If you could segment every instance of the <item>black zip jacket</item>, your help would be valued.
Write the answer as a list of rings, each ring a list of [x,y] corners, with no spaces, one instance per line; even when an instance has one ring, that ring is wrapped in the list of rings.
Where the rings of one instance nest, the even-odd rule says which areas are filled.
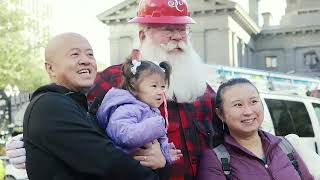
[[[61,86],[52,84],[46,86],[40,87],[33,95],[24,117],[24,140],[26,151],[26,168],[30,180],[124,180],[128,179],[147,180],[158,180],[158,176],[149,168],[141,166],[139,162],[115,148],[112,142],[99,127],[95,118],[88,113],[88,109],[87,100],[85,95],[77,92],[73,92]]]

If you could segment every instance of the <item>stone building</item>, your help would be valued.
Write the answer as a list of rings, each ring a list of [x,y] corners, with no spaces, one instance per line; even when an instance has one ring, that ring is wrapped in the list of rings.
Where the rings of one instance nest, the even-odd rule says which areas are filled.
[[[320,21],[316,21],[320,16],[320,0],[287,0],[286,14],[282,18],[280,26],[270,26],[271,13],[264,13],[264,25],[260,28],[258,24],[259,15],[258,8],[259,0],[188,0],[189,7],[191,15],[197,24],[191,25],[191,40],[194,47],[206,63],[211,64],[225,65],[235,67],[245,67],[266,70],[312,75],[320,76],[320,64],[319,60],[320,50]],[[98,19],[110,27],[110,56],[111,64],[116,64],[122,62],[132,49],[138,47],[137,25],[127,23],[127,21],[135,16],[138,4],[136,0],[126,0],[121,3],[106,11],[98,15]]]
[[[285,14],[281,20],[280,25],[276,26],[270,26],[269,22],[272,15],[268,13],[264,14],[265,22],[260,33],[254,38],[255,47],[255,51],[253,59],[255,59],[255,63],[253,64],[252,68],[271,70],[283,72],[290,74],[295,74],[311,76],[311,77],[320,76],[320,7],[320,0],[286,0],[287,5]]]

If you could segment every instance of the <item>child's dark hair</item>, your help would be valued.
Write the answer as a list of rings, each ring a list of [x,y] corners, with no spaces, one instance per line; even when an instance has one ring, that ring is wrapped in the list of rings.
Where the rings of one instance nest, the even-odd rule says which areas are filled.
[[[136,84],[137,80],[141,77],[142,72],[147,71],[151,73],[151,74],[155,73],[158,74],[163,77],[168,87],[170,85],[170,81],[171,67],[169,63],[164,61],[159,63],[159,65],[156,64],[156,62],[141,60],[135,60],[127,59],[125,63],[123,64],[122,69],[123,81],[120,87],[121,88],[129,91],[132,92],[136,91]],[[133,61],[135,61],[135,63],[142,63],[135,67],[134,69],[134,66]]]
[[[215,101],[215,107],[220,109],[223,113],[222,102],[222,96],[224,92],[225,89],[232,86],[240,84],[249,84],[253,86],[256,90],[259,93],[257,89],[254,84],[249,81],[248,79],[244,78],[234,78],[227,80],[228,81],[222,83],[219,87],[216,94]],[[222,125],[222,120],[216,115],[215,118],[217,118],[217,121],[215,122],[221,123],[221,125],[218,126],[221,128],[223,128],[217,131],[220,133],[225,133],[229,134],[229,132],[228,128],[226,124]]]

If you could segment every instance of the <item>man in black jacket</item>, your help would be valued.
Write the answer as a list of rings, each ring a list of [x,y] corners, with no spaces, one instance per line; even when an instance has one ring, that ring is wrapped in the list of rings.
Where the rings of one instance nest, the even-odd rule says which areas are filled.
[[[85,94],[88,89],[92,86],[96,75],[96,64],[92,49],[89,43],[85,38],[78,34],[72,33],[66,33],[54,37],[49,43],[45,51],[45,67],[53,84],[43,86],[36,90],[26,111],[24,118],[24,140],[26,151],[26,166],[28,175],[30,180],[80,180],[84,179],[93,180],[106,179],[118,180],[128,179],[155,180],[159,178],[151,169],[141,166],[138,161],[133,160],[130,156],[124,154],[114,147],[110,139],[104,135],[94,119],[88,112],[88,106]]]

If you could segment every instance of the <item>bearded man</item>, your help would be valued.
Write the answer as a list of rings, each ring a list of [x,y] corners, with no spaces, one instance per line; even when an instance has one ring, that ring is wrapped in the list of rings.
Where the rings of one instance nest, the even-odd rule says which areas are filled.
[[[170,84],[166,93],[168,101],[169,125],[168,133],[169,141],[173,142],[177,149],[181,149],[183,154],[182,158],[172,165],[168,165],[162,169],[160,174],[161,179],[180,180],[187,180],[196,179],[197,169],[201,151],[217,143],[219,140],[213,140],[214,131],[212,124],[215,114],[213,102],[214,102],[215,93],[211,87],[205,81],[206,77],[202,68],[203,65],[201,59],[190,44],[187,24],[194,23],[193,19],[189,15],[188,9],[186,1],[180,0],[176,7],[170,6],[170,0],[141,0],[139,5],[138,16],[128,22],[134,23],[138,23],[139,27],[140,51],[140,60],[167,61],[172,65],[172,73],[170,79]],[[98,108],[106,92],[112,87],[118,86],[122,82],[121,64],[112,66],[98,74],[94,86],[89,93],[89,100],[93,101],[92,108],[93,113]],[[163,105],[160,109],[164,116]],[[141,158],[143,166],[145,162]]]
[[[170,79],[170,85],[167,92],[168,105],[167,103],[169,125],[168,130],[168,135],[169,141],[174,143],[177,149],[182,151],[183,157],[172,165],[168,165],[160,170],[161,179],[166,180],[192,180],[196,179],[197,171],[200,155],[202,151],[219,143],[220,138],[215,136],[213,122],[215,114],[214,101],[215,93],[211,87],[205,82],[206,76],[203,72],[201,59],[192,47],[189,40],[187,24],[195,23],[193,19],[189,16],[188,7],[185,0],[141,0],[139,4],[138,12],[136,17],[129,21],[131,23],[137,23],[139,26],[139,37],[141,46],[139,50],[140,54],[139,60],[168,61],[172,67],[172,73]],[[91,112],[95,113],[107,91],[113,87],[119,86],[122,80],[121,69],[122,65],[118,64],[110,67],[99,73],[96,78],[94,86],[88,94],[88,99],[91,103]],[[139,150],[135,154],[135,159],[140,161],[142,165],[153,168],[156,160],[153,151],[149,148]],[[23,147],[19,143],[9,143],[7,146],[9,156],[15,165],[24,165],[23,156],[23,152],[19,153],[14,149]],[[160,109],[162,114],[165,114],[163,105]],[[135,51],[133,58],[138,58],[137,54]],[[214,122],[215,127],[219,122]]]

